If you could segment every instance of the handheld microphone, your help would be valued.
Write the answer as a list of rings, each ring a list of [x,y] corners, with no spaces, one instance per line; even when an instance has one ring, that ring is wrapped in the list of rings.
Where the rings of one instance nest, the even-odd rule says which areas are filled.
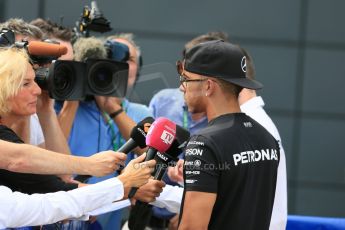
[[[130,139],[116,151],[121,152],[127,154],[137,147],[144,148],[147,146],[146,143],[146,136],[151,125],[154,121],[154,118],[150,117],[146,117],[141,121],[131,130]],[[85,181],[93,176],[90,175],[77,175],[74,179],[81,182],[85,182]],[[119,175],[124,167],[121,164],[118,170],[117,171]]]
[[[146,156],[144,161],[148,161],[154,159],[155,156],[158,151],[160,152],[164,152],[168,150],[172,144],[175,138],[176,134],[176,124],[169,120],[169,119],[162,117],[160,117],[152,124],[146,137],[146,145],[150,147],[148,149],[146,155]],[[135,194],[138,188],[135,188],[133,186],[129,193],[128,198],[132,198]]]
[[[152,175],[153,175],[155,180],[161,180],[163,177],[169,165],[174,162],[177,162],[178,158],[178,157],[183,151],[187,144],[190,137],[190,132],[182,127],[178,125],[176,125],[176,136],[170,148],[164,153],[160,153],[158,152],[155,157],[156,162],[157,161],[155,170]]]
[[[31,55],[38,56],[46,56],[59,57],[67,53],[67,47],[66,47],[62,45],[45,42],[37,41],[30,41],[27,46],[28,53]]]
[[[137,147],[144,148],[147,146],[146,143],[146,137],[150,127],[151,127],[151,124],[155,121],[154,118],[150,117],[146,117],[141,121],[131,130],[130,139],[116,151],[121,152],[127,154]]]
[[[147,147],[146,142],[146,136],[151,125],[155,120],[151,117],[146,117],[141,121],[131,130],[130,139],[116,151],[121,152],[127,154],[133,150],[137,147],[143,148]],[[116,171],[119,175],[124,167],[125,166],[120,165],[118,170]]]
[[[155,172],[153,173],[154,179],[161,180],[165,173],[169,163],[177,161],[177,158],[180,153],[182,153],[188,142],[190,136],[190,132],[180,126],[176,125],[176,136],[173,143],[169,149],[165,153],[161,153],[157,152],[157,154],[154,159],[157,161],[156,168]],[[128,225],[129,223],[130,229],[143,230],[143,226],[147,226],[149,218],[149,214],[151,211],[152,206],[147,203],[137,200],[135,206],[131,210]]]

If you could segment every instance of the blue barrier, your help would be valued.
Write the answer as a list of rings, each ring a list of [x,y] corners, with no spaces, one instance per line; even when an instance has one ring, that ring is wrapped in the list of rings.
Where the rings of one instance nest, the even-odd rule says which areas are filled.
[[[345,230],[345,218],[331,218],[319,217],[303,216],[299,216],[289,215],[288,218],[286,230]]]

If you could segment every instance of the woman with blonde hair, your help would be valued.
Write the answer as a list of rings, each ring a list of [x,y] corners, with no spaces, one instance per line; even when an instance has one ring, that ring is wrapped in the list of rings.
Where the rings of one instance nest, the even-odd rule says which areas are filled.
[[[30,131],[26,127],[22,127],[17,124],[27,124],[31,114],[36,113],[39,95],[41,94],[41,90],[35,81],[35,73],[29,61],[29,56],[24,49],[12,48],[0,48],[0,139],[16,143],[24,143],[22,136],[25,136],[25,131]],[[19,173],[12,172],[5,170],[0,170],[0,184],[4,185],[15,191],[19,191],[30,194],[35,193],[44,193],[70,190],[78,187],[77,183],[66,183],[56,176],[52,175],[42,175]],[[51,108],[42,108],[41,111],[48,110]],[[47,103],[43,102],[42,106],[46,107]]]

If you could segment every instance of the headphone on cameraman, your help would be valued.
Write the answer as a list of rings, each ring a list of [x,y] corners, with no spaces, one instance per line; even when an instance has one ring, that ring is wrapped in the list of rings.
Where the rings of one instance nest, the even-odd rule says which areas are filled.
[[[129,47],[125,44],[112,40],[106,40],[104,44],[105,47],[107,51],[107,56],[109,59],[121,62],[126,62],[128,61],[130,56],[130,52]],[[140,75],[140,71],[143,65],[143,59],[141,55],[139,55],[138,58],[138,67],[136,79],[137,80]]]

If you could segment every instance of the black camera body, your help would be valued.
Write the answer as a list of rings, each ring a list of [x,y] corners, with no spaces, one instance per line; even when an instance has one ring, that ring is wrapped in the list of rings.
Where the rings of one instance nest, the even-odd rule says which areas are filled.
[[[51,98],[58,100],[77,100],[81,101],[86,99],[87,96],[93,96],[97,95],[102,96],[124,97],[126,95],[128,76],[128,64],[107,59],[89,59],[85,62],[69,61],[56,60],[49,68],[41,68],[36,71],[36,76],[35,80],[42,89],[48,91]]]

